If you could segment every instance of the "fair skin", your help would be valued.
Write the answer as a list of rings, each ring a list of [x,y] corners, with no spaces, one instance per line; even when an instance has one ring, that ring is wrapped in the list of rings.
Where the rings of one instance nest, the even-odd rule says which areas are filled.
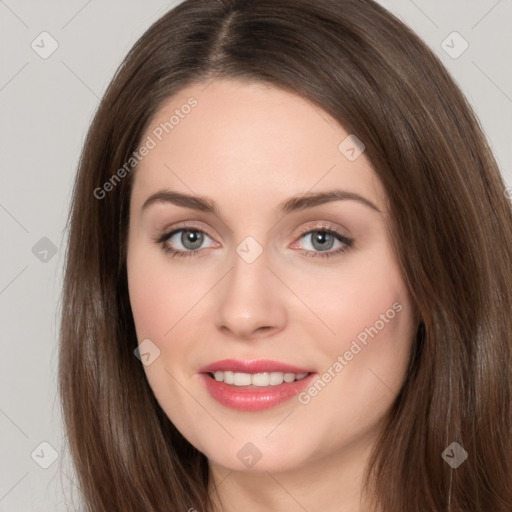
[[[127,263],[130,298],[139,343],[149,338],[161,352],[152,364],[144,367],[150,385],[162,409],[187,440],[208,457],[215,511],[370,511],[361,490],[365,467],[385,416],[403,384],[416,325],[413,306],[390,243],[385,192],[364,153],[352,162],[337,147],[349,134],[324,111],[296,95],[268,85],[226,80],[190,85],[167,101],[153,118],[143,140],[192,96],[199,102],[143,159],[136,170],[131,200]],[[305,405],[295,397],[275,407],[258,412],[234,410],[216,401],[207,391],[198,372],[202,366],[223,359],[269,359],[315,370],[319,378],[346,352],[361,333],[373,325],[378,331],[346,365]],[[192,257],[173,258],[155,241],[160,235],[190,224],[192,233],[205,232],[203,242]],[[354,199],[332,201],[282,214],[277,208],[288,198],[341,189],[359,195],[372,203],[379,211]],[[216,214],[161,201],[142,209],[146,199],[162,189],[208,198],[217,204]],[[349,247],[337,239],[328,249],[332,257],[313,257],[323,250],[309,231],[321,231],[327,227],[354,241]],[[251,264],[235,251],[247,236],[253,236],[263,251]],[[249,442],[256,446],[262,457],[249,469],[236,455]],[[165,247],[192,252],[195,246],[183,244],[182,231],[165,242]],[[379,321],[394,304],[401,310]]]

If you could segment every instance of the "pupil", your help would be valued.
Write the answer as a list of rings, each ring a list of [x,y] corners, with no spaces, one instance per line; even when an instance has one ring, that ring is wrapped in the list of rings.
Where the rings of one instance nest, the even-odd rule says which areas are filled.
[[[318,250],[322,251],[331,249],[333,245],[334,239],[329,233],[323,232],[315,232],[313,239],[313,246]]]
[[[193,250],[198,248],[202,245],[203,239],[203,234],[196,231],[183,231],[181,238],[181,242],[185,248]]]

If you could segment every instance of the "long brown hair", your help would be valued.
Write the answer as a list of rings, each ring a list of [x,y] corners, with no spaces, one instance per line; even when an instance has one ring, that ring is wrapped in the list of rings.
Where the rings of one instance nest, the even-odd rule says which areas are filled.
[[[104,95],[87,136],[76,179],[69,221],[69,241],[63,293],[59,372],[63,414],[71,452],[87,512],[210,510],[208,491],[208,461],[177,430],[159,407],[134,352],[137,342],[127,288],[126,247],[129,202],[133,172],[128,171],[107,194],[94,194],[130,159],[153,115],[164,101],[190,83],[218,78],[265,82],[300,95],[322,108],[365,143],[367,156],[387,192],[392,243],[420,317],[409,369],[369,465],[366,485],[383,511],[494,512],[512,510],[512,313],[512,214],[502,178],[470,106],[436,57],[407,27],[372,0],[185,0],[152,25],[129,52]],[[453,442],[461,444],[469,458],[454,470],[440,455]]]

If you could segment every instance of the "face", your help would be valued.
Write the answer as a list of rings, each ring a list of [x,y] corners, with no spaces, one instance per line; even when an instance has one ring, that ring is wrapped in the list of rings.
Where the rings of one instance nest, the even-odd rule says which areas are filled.
[[[152,120],[142,142],[149,148],[135,172],[131,201],[127,264],[130,299],[147,379],[161,407],[180,432],[215,465],[237,471],[284,471],[326,462],[329,457],[363,453],[375,437],[404,380],[416,325],[412,304],[389,239],[386,195],[371,165],[349,134],[327,113],[298,96],[264,84],[219,80],[190,86],[171,98]]]

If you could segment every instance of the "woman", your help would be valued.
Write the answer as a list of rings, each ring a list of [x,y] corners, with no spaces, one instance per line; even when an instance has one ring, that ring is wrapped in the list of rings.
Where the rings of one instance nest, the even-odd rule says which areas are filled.
[[[437,59],[409,29],[373,1],[222,1],[186,0],[157,21],[134,46],[108,88],[89,131],[77,177],[71,214],[61,336],[60,379],[64,418],[86,511],[238,510],[507,511],[512,508],[511,368],[512,214],[502,178],[469,105]]]

